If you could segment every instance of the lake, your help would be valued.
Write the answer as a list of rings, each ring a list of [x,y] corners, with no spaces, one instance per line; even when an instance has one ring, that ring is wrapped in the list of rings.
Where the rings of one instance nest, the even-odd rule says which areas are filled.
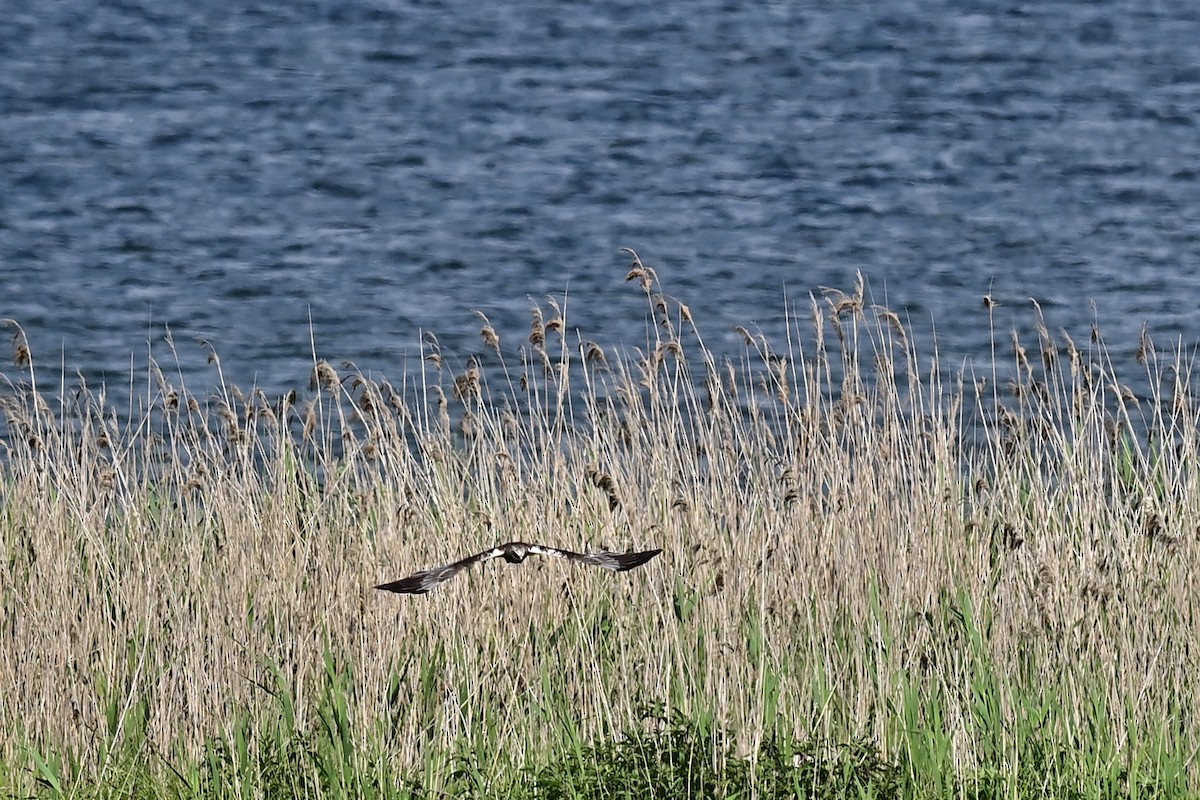
[[[259,2],[7,0],[0,24],[0,317],[15,318],[26,329],[44,387],[79,373],[117,396],[151,351],[195,392],[217,384],[206,348],[216,348],[227,380],[276,393],[307,382],[313,354],[392,378],[415,366],[424,330],[459,358],[484,350],[474,309],[486,313],[509,351],[527,339],[531,304],[557,295],[583,338],[626,349],[646,341],[647,303],[625,279],[628,246],[656,269],[666,291],[689,306],[711,349],[736,356],[743,345],[734,325],[756,326],[775,341],[809,317],[808,295],[825,285],[850,291],[860,270],[875,301],[903,314],[917,331],[935,332],[943,362],[990,358],[985,293],[997,299],[996,326],[1029,325],[1031,296],[1041,303],[1052,331],[1064,326],[1080,341],[1098,320],[1116,354],[1131,355],[1143,322],[1160,344],[1195,345],[1200,325],[1200,6],[1189,0],[1126,2],[891,0],[843,3],[625,2]],[[163,335],[169,330],[180,360],[177,366]]]

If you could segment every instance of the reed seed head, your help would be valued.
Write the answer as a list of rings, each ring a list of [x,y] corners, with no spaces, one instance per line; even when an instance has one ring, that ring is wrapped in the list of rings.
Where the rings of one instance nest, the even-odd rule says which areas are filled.
[[[24,332],[19,329],[12,337],[13,357],[13,365],[24,369],[30,366],[32,362],[31,353]]]
[[[545,328],[547,333],[551,332],[555,332],[561,335],[564,329],[564,314],[560,305],[554,297],[550,297],[546,300],[553,310],[553,314],[550,319],[546,322]]]
[[[656,277],[653,270],[643,264],[638,256],[633,250],[626,248],[622,248],[622,252],[625,252],[631,255],[632,259],[630,267],[625,279],[627,281],[638,280],[643,291],[648,295],[651,293]]]
[[[603,350],[599,345],[592,341],[588,341],[583,344],[583,355],[585,363],[597,365],[599,367],[607,368],[608,363]]]
[[[500,345],[499,338],[487,317],[479,310],[474,313],[482,320],[483,324],[480,330],[480,334],[486,347],[500,355]]]
[[[1147,356],[1150,351],[1152,346],[1147,331],[1147,323],[1144,322],[1141,328],[1138,345],[1135,351],[1135,360],[1140,365],[1145,366],[1147,361]]]
[[[545,328],[542,313],[540,307],[534,306],[532,309],[532,316],[531,331],[529,337],[529,342],[536,347],[543,347],[545,343]]]
[[[323,359],[317,361],[311,374],[309,385],[310,389],[319,389],[335,393],[341,389],[341,379],[334,367]]]

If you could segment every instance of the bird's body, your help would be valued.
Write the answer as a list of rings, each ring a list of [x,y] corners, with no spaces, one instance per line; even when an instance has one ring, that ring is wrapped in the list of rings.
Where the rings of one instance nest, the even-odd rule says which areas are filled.
[[[520,564],[529,555],[556,556],[614,571],[625,571],[642,565],[660,553],[661,548],[637,553],[625,553],[603,552],[582,554],[542,545],[519,542],[509,542],[449,564],[416,573],[406,578],[379,585],[374,588],[399,593],[424,594],[453,577],[466,568],[499,557],[512,564]]]

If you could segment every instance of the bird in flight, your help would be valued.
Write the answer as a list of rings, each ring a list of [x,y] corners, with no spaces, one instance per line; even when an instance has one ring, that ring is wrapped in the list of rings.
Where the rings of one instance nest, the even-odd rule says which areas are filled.
[[[521,542],[509,542],[450,564],[419,572],[405,578],[378,585],[374,588],[398,593],[423,594],[433,589],[472,565],[500,557],[512,564],[519,564],[529,555],[555,556],[617,572],[630,570],[644,564],[660,553],[661,548],[635,553],[602,552],[582,554],[541,545]]]

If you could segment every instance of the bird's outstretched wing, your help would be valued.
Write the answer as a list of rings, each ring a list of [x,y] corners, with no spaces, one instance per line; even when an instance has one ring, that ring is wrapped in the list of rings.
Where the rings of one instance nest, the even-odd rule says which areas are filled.
[[[450,564],[416,573],[405,578],[379,585],[374,588],[398,593],[423,594],[437,587],[470,566],[501,556],[514,563],[519,563],[529,554],[560,557],[614,571],[626,571],[642,565],[660,553],[661,548],[635,553],[602,552],[582,554],[547,546],[517,542],[510,542]]]
[[[613,571],[626,571],[641,566],[663,551],[660,548],[636,553],[619,553],[606,551],[602,552],[582,554],[541,545],[529,545],[529,552],[541,555],[562,557],[585,564],[596,566]]]
[[[489,560],[503,554],[503,548],[493,548],[450,564],[422,571],[398,580],[378,585],[374,588],[397,593],[424,594],[452,578],[460,572],[477,563]]]

